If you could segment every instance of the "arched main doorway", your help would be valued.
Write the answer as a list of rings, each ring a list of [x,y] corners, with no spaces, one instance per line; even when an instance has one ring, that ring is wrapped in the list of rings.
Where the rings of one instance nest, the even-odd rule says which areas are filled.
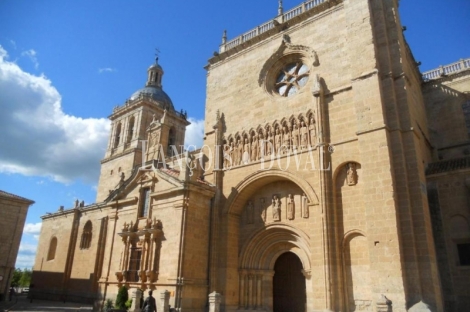
[[[302,272],[303,267],[301,261],[294,253],[288,252],[283,254],[276,260],[274,268],[273,287],[273,312],[304,312],[306,305],[306,289],[305,278]]]

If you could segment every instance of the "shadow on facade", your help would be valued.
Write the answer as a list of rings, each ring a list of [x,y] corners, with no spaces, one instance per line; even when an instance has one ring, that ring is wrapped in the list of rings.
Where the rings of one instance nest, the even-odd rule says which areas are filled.
[[[84,279],[72,278],[66,279],[64,273],[39,271],[33,271],[32,280],[32,286],[30,289],[30,296],[34,299],[69,302],[73,302],[91,304],[97,299],[97,285],[94,281],[94,274],[90,274],[89,279]]]

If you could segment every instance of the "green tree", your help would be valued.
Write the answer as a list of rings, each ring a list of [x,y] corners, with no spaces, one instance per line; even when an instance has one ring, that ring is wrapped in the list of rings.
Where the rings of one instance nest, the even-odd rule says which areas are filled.
[[[115,304],[116,308],[121,309],[126,309],[126,302],[128,299],[128,291],[126,287],[124,286],[123,286],[119,289]]]
[[[31,282],[32,272],[30,269],[25,268],[22,272],[21,277],[19,281],[19,286],[25,287],[29,286]]]
[[[112,310],[113,308],[113,301],[111,299],[107,299],[104,307],[104,312],[108,312]]]
[[[13,275],[11,281],[11,285],[12,287],[16,287],[20,286],[20,280],[22,276],[22,270],[20,268],[16,268],[13,272]]]

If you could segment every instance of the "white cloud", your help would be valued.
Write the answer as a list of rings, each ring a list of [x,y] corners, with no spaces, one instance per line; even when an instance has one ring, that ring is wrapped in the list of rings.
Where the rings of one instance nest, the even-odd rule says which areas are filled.
[[[40,223],[28,223],[24,226],[23,233],[32,234],[39,234],[42,226],[42,222],[38,222]]]
[[[19,249],[19,253],[26,253],[35,254],[37,249],[37,245],[29,244],[25,243],[21,243]]]
[[[15,265],[16,268],[20,268],[22,269],[26,268],[30,269],[33,267],[35,260],[35,255],[33,254],[26,254],[18,253],[18,254]]]
[[[35,68],[37,69],[39,67],[39,63],[37,59],[36,54],[37,54],[35,50],[31,49],[30,50],[24,51],[20,54],[23,56],[25,56],[29,58],[34,65]]]
[[[203,143],[204,131],[204,120],[200,120],[194,119],[190,117],[188,121],[192,123],[190,125],[186,127],[185,139],[184,143],[187,148],[189,145],[193,145],[197,148],[198,148],[202,147]]]
[[[16,268],[23,268],[21,269],[28,268],[32,268],[34,264],[37,248],[37,244],[33,244],[25,243],[21,242],[18,253],[15,265]]]
[[[113,72],[118,71],[114,68],[102,68],[98,69],[98,71],[100,74],[106,72]]]
[[[66,183],[78,178],[82,179],[88,183],[96,183],[99,173],[100,159],[104,156],[110,126],[108,120],[104,118],[82,118],[65,114],[61,106],[61,96],[49,80],[44,75],[36,76],[24,71],[16,64],[9,61],[7,52],[0,45],[0,107],[2,112],[0,116],[0,130],[2,134],[0,138],[0,172],[9,173],[17,173],[30,176],[43,176],[50,177],[57,181]],[[29,54],[35,57],[35,52]]]

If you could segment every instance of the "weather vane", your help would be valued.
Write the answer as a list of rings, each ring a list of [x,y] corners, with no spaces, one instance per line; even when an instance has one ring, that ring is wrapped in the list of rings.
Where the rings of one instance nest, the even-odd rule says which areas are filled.
[[[156,50],[155,55],[156,58],[155,59],[156,63],[158,63],[159,55],[160,51],[157,47],[155,50]]]

